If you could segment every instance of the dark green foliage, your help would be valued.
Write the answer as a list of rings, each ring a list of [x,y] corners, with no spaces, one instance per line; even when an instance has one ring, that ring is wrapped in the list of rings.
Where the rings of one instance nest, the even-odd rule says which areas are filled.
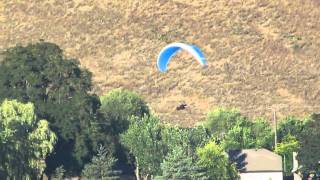
[[[119,168],[123,169],[124,172],[129,173],[132,168],[132,162],[129,161],[128,153],[124,147],[120,144],[118,135],[124,132],[128,129],[129,123],[129,119],[133,116],[141,117],[144,115],[149,115],[149,108],[141,97],[137,94],[128,90],[116,89],[112,90],[105,95],[100,97],[101,102],[101,106],[99,111],[103,118],[99,118],[99,123],[101,128],[103,132],[107,132],[108,133],[112,132],[113,136],[113,141],[115,145],[115,156],[117,157],[118,161]]]
[[[244,153],[243,153],[241,149],[236,149],[238,150],[229,150],[228,153],[228,158],[230,163],[234,164],[236,168],[240,173],[245,171],[246,169],[246,164],[247,166],[246,158],[248,156]]]
[[[252,127],[252,133],[254,137],[255,144],[254,148],[265,148],[271,150],[274,145],[274,133],[271,126],[269,122],[262,118],[259,118],[254,120],[251,129]]]
[[[280,121],[277,127],[277,137],[279,142],[283,142],[282,141],[287,135],[291,135],[297,138],[298,137],[299,137],[303,130],[305,126],[308,121],[307,119],[303,120],[297,118],[292,116],[288,116]]]
[[[163,125],[161,128],[161,135],[162,141],[165,146],[164,147],[164,154],[170,154],[178,145],[178,147],[182,147],[186,149],[189,149],[190,144],[189,146],[188,130],[179,127],[175,127],[170,125]]]
[[[35,106],[37,117],[47,119],[50,123],[50,127],[58,136],[59,141],[56,146],[54,154],[46,160],[51,171],[59,165],[63,164],[67,171],[79,171],[85,162],[90,159],[91,147],[95,145],[99,139],[91,136],[98,136],[99,133],[92,133],[92,126],[90,122],[95,120],[95,114],[100,105],[98,97],[94,95],[89,94],[92,86],[91,81],[91,73],[84,69],[80,68],[78,60],[72,59],[66,59],[63,54],[63,51],[55,44],[44,42],[34,44],[30,44],[24,47],[20,45],[12,48],[7,49],[4,53],[4,59],[0,64],[0,102],[5,98],[17,99],[22,102],[32,102]]]
[[[239,120],[238,119],[235,125],[228,130],[224,138],[222,143],[226,150],[231,150],[247,148],[251,148],[255,146],[255,141],[253,141],[253,136],[251,126],[252,128],[252,122],[251,122],[244,118],[243,118]]]
[[[218,108],[208,113],[206,120],[204,124],[205,126],[213,136],[218,138],[222,138],[227,131],[232,127],[233,127],[237,120],[237,119],[242,118],[242,117],[239,111],[235,109],[230,109]]]
[[[320,169],[320,163],[319,165],[320,157],[320,114],[312,114],[309,121],[306,124],[301,134],[298,138],[300,146],[298,152],[297,159],[299,163],[299,165],[302,165],[302,170],[308,172],[318,170]]]
[[[258,119],[254,121],[251,121],[247,118],[241,115],[239,111],[235,109],[227,109],[219,108],[209,113],[206,120],[204,124],[207,129],[212,136],[216,139],[216,142],[221,142],[226,150],[234,149],[251,148],[259,148],[263,147],[265,148],[272,149],[272,130],[268,122],[262,119]]]
[[[92,162],[88,164],[86,164],[82,172],[82,179],[88,180],[92,179],[107,180],[111,180],[120,179],[119,174],[120,176],[120,171],[118,171],[114,170],[114,167],[117,160],[113,157],[108,152],[106,148],[102,146],[100,146],[98,150],[97,156],[92,157]]]
[[[170,125],[166,125],[162,127],[161,134],[162,139],[164,144],[165,144],[165,148],[164,152],[165,154],[172,153],[172,150],[176,148],[178,146],[184,148],[190,157],[194,157],[196,154],[196,149],[197,147],[205,145],[208,141],[210,137],[205,128],[201,126],[198,126],[194,128],[187,128],[175,127]]]
[[[64,166],[60,166],[56,168],[52,176],[51,177],[52,180],[62,180],[64,177],[65,171],[63,167]]]
[[[183,147],[176,146],[166,157],[164,161],[161,164],[162,176],[156,178],[161,179],[166,179],[164,180],[171,179],[191,180],[198,179],[204,179],[205,177],[205,172],[202,172],[200,168],[197,166],[196,161],[191,158],[186,151]]]
[[[204,145],[208,142],[211,137],[210,135],[205,128],[206,127],[201,126],[197,126],[193,128],[188,128],[187,131],[188,131],[188,135],[189,143],[191,146],[192,147],[196,149],[196,148]]]
[[[297,151],[299,147],[299,144],[298,139],[301,135],[305,126],[308,121],[307,119],[302,120],[292,116],[287,116],[289,117],[286,117],[280,121],[277,127],[277,134],[278,142],[276,148],[275,147],[275,152],[283,156],[283,161],[285,162],[284,166],[284,170],[286,174],[290,175],[293,167],[293,155],[292,153]]]
[[[200,126],[193,128],[185,128],[177,127],[169,125],[163,125],[161,131],[161,135],[164,147],[164,153],[166,156],[165,160],[161,163],[162,176],[156,177],[159,179],[205,179],[206,171],[203,169],[197,166],[197,155],[196,151],[197,147],[203,146],[208,142],[210,137],[205,128]]]
[[[160,168],[160,164],[163,160],[164,156],[163,149],[164,149],[164,145],[161,138],[161,131],[160,122],[158,118],[153,116],[145,116],[141,118],[139,117],[132,117],[130,121],[131,123],[128,130],[123,134],[121,136],[121,142],[128,148],[130,152],[136,159],[136,164],[137,170],[140,170],[142,172],[138,176],[146,176],[159,175],[161,171]]]

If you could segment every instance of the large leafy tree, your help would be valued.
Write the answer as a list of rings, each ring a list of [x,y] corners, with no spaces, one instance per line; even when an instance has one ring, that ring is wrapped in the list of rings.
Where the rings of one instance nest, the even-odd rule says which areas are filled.
[[[0,106],[0,175],[2,178],[6,177],[11,179],[30,178],[34,179],[39,178],[42,174],[46,165],[44,160],[53,150],[56,140],[56,136],[49,128],[48,122],[44,119],[38,120],[34,112],[34,107],[32,103],[23,104],[15,100],[5,100]]]
[[[290,135],[296,137],[294,138],[298,138],[301,134],[305,126],[308,121],[308,119],[299,119],[293,116],[289,116],[280,120],[280,121],[277,127],[277,138],[279,142],[282,142],[285,138],[286,140],[286,136]]]
[[[201,126],[198,126],[194,128],[184,128],[173,126],[169,124],[161,125],[161,136],[163,144],[163,150],[165,157],[164,161],[161,164],[162,176],[156,177],[159,179],[202,179],[206,177],[205,173],[202,169],[197,166],[197,157],[196,148],[204,145],[208,142],[210,137],[205,128]]]
[[[143,116],[142,118],[138,117],[133,117],[130,119],[131,123],[128,130],[123,134],[121,136],[121,142],[129,149],[131,154],[135,157],[136,175],[137,179],[140,179],[141,176],[145,177],[149,177],[157,175],[160,175],[161,170],[160,168],[160,164],[163,160],[164,156],[163,150],[164,146],[163,142],[161,138],[161,131],[160,122],[158,118],[151,115],[152,116]]]
[[[266,148],[271,149],[272,143],[272,134],[273,134],[272,130],[270,126],[265,120],[261,119],[257,119],[257,120],[253,122],[246,118],[238,118],[234,126],[231,127],[226,133],[222,142],[223,147],[228,150],[234,150],[248,148]]]
[[[201,126],[198,126],[194,128],[183,128],[170,125],[163,125],[161,130],[161,134],[162,140],[164,144],[164,154],[170,154],[175,148],[179,147],[183,148],[186,152],[188,156],[192,157],[196,156],[196,148],[205,145],[209,140],[210,136],[207,132],[205,128]]]
[[[320,152],[320,114],[312,114],[309,121],[306,124],[301,134],[298,138],[298,139],[300,146],[298,150],[297,159],[302,168],[303,171],[313,171],[318,170],[319,172],[320,166]]]
[[[119,134],[127,130],[129,125],[129,119],[133,116],[141,117],[145,115],[149,115],[149,109],[147,105],[141,97],[137,94],[128,90],[119,89],[115,89],[100,97],[101,103],[100,111],[104,116],[104,120],[101,121],[107,120],[107,123],[111,123],[112,128],[115,134]]]
[[[219,145],[218,145],[214,142],[212,141],[202,147],[198,148],[197,153],[199,157],[198,162],[199,167],[205,170],[205,174],[207,177],[207,179],[226,180],[235,179],[239,179],[238,172],[235,165],[230,162],[226,153],[223,148]]]
[[[236,109],[232,109],[218,108],[214,110],[209,112],[204,123],[204,125],[212,135],[218,138],[222,138],[227,132],[231,127],[233,127],[239,118],[242,118],[242,116],[238,110]]]
[[[40,118],[47,119],[50,123],[50,128],[58,135],[58,142],[55,148],[55,153],[47,159],[49,169],[53,170],[56,166],[63,165],[69,171],[79,171],[85,162],[89,160],[92,149],[98,142],[100,140],[98,131],[93,126],[90,122],[95,120],[95,115],[100,103],[98,97],[89,93],[91,90],[92,85],[90,72],[82,68],[77,60],[67,58],[63,55],[63,51],[56,45],[52,43],[42,42],[24,46],[18,45],[15,47],[7,49],[4,53],[4,59],[0,63],[0,102],[6,98],[13,99],[17,99],[22,102],[32,102],[35,106],[36,115]]]
[[[129,126],[130,121],[129,120],[132,116],[141,117],[145,115],[149,115],[149,109],[147,105],[143,99],[139,95],[134,92],[128,90],[120,89],[116,89],[110,91],[104,95],[100,97],[101,102],[101,106],[99,111],[102,116],[98,122],[103,132],[113,133],[112,141],[115,146],[115,153],[114,153],[118,160],[118,167],[122,169],[124,173],[129,173],[133,170],[131,162],[128,159],[128,153],[126,149],[119,142],[119,135],[127,130]]]

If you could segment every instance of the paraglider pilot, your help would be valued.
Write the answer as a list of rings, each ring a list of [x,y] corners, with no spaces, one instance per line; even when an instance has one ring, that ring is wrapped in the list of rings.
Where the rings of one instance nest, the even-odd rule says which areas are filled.
[[[187,105],[186,103],[181,103],[180,105],[176,107],[176,109],[177,111],[186,109]]]

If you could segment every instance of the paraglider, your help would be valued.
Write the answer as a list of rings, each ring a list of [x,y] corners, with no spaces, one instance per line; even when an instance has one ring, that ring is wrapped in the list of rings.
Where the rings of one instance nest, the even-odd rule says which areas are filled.
[[[208,66],[204,56],[200,49],[196,46],[183,43],[171,43],[163,48],[159,54],[157,61],[157,66],[160,72],[164,72],[167,71],[167,66],[169,62],[174,55],[181,50],[184,50],[191,54],[202,66],[202,67],[206,67]]]
[[[187,104],[185,103],[180,103],[182,104],[178,104],[180,105],[176,107],[177,112],[178,111],[183,110],[187,108]]]

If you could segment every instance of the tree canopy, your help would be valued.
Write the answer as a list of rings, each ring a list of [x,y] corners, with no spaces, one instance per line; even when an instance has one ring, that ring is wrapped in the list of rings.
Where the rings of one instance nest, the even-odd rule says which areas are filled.
[[[279,142],[282,142],[288,135],[295,136],[293,137],[298,138],[301,134],[305,126],[308,121],[308,119],[299,119],[293,116],[289,116],[280,120],[280,121],[277,127],[277,137]]]
[[[162,125],[161,130],[161,137],[164,144],[164,154],[168,154],[172,153],[173,149],[175,149],[179,147],[183,148],[185,152],[188,156],[192,157],[196,156],[196,148],[204,145],[209,141],[210,137],[205,128],[201,126],[199,126],[192,128],[183,128],[175,126],[169,125]]]
[[[299,148],[299,142],[298,138],[302,135],[303,130],[305,126],[308,121],[308,119],[299,119],[296,117],[292,116],[288,116],[280,120],[280,121],[277,127],[277,134],[278,142],[274,150],[277,154],[282,155],[284,164],[284,171],[287,175],[292,173],[293,165],[293,152],[297,152]]]
[[[50,156],[47,160],[49,169],[53,170],[58,166],[63,165],[68,171],[79,171],[85,162],[90,160],[90,153],[95,143],[96,139],[91,137],[92,133],[91,122],[95,120],[95,115],[100,105],[98,97],[90,93],[92,86],[91,77],[91,73],[85,69],[81,68],[79,62],[75,59],[70,59],[65,57],[62,50],[55,44],[46,42],[33,43],[25,46],[18,45],[8,49],[4,53],[4,59],[0,63],[0,102],[6,98],[11,99],[16,99],[22,102],[31,102],[34,104],[37,117],[47,119],[50,123],[50,128],[55,132],[58,137],[58,142],[55,149],[55,153]]]
[[[121,145],[119,138],[119,134],[125,132],[128,128],[130,123],[130,119],[132,116],[141,117],[145,115],[149,115],[149,109],[147,105],[143,99],[136,93],[129,90],[121,89],[114,89],[102,96],[100,96],[101,104],[99,111],[101,118],[98,118],[98,122],[100,126],[101,131],[105,133],[108,136],[112,135],[112,141],[114,145],[114,154],[118,161],[117,165],[125,172],[132,172],[133,168],[126,148]]]
[[[129,128],[125,133],[121,135],[121,141],[130,151],[135,158],[136,168],[136,174],[138,180],[140,176],[150,177],[151,176],[160,175],[160,164],[163,160],[164,156],[163,149],[164,149],[164,145],[161,139],[161,133],[160,122],[158,118],[152,115],[150,116],[136,117],[132,117],[130,121],[131,121]],[[138,172],[141,171],[141,173]]]
[[[115,170],[114,167],[117,160],[116,158],[112,157],[111,153],[109,152],[108,151],[106,147],[100,146],[97,151],[97,155],[93,157],[91,163],[86,164],[82,172],[82,179],[88,180],[93,179],[105,180],[109,180],[114,179],[112,180],[120,179],[119,175],[120,173],[121,172]]]
[[[301,134],[298,138],[300,146],[298,150],[297,159],[299,163],[302,167],[302,170],[308,172],[318,170],[319,172],[320,166],[320,135],[320,114],[313,113],[310,117],[310,119],[305,126]]]
[[[207,179],[227,180],[232,179],[238,179],[238,173],[236,168],[235,165],[230,162],[229,161],[226,153],[223,148],[219,145],[212,141],[205,145],[206,146],[200,147],[198,148],[197,153],[199,157],[198,163],[199,167],[205,169]]]
[[[232,127],[233,127],[237,120],[238,119],[243,117],[237,109],[232,109],[218,108],[211,111],[209,112],[204,123],[204,125],[209,131],[212,135],[218,138],[219,138],[223,137],[226,132]]]
[[[149,115],[149,108],[141,97],[137,94],[128,90],[119,89],[115,89],[110,91],[106,94],[100,97],[101,103],[100,111],[104,116],[104,120],[107,120],[107,122],[111,123],[112,129],[115,131],[114,134],[119,134],[127,130],[129,125],[129,119],[133,116],[141,117],[145,115]]]
[[[284,173],[288,174],[292,174],[291,173],[293,169],[293,152],[295,152],[297,151],[299,147],[299,143],[297,139],[293,136],[290,134],[289,134],[285,136],[279,144],[278,142],[274,150],[276,154],[282,155],[283,159],[284,169]]]
[[[34,107],[32,103],[26,103],[28,104],[21,103],[16,100],[4,100],[0,107],[0,176],[12,179],[28,178],[40,178],[46,166],[44,159],[52,152],[57,139],[55,134],[50,130],[48,121],[41,119],[37,119],[34,111]]]
[[[188,155],[187,151],[188,150],[183,147],[179,146],[175,146],[173,150],[169,153],[161,164],[162,176],[156,178],[165,180],[170,179],[182,179],[187,180],[202,179],[206,177],[204,172],[197,166],[196,159],[194,159],[190,156]]]
[[[266,121],[262,119],[258,119],[254,121],[252,121],[244,117],[242,117],[237,119],[235,123],[226,133],[223,139],[222,140],[222,144],[225,149],[230,150],[242,149],[255,148],[263,148],[272,149],[272,137],[273,133],[270,125]]]

